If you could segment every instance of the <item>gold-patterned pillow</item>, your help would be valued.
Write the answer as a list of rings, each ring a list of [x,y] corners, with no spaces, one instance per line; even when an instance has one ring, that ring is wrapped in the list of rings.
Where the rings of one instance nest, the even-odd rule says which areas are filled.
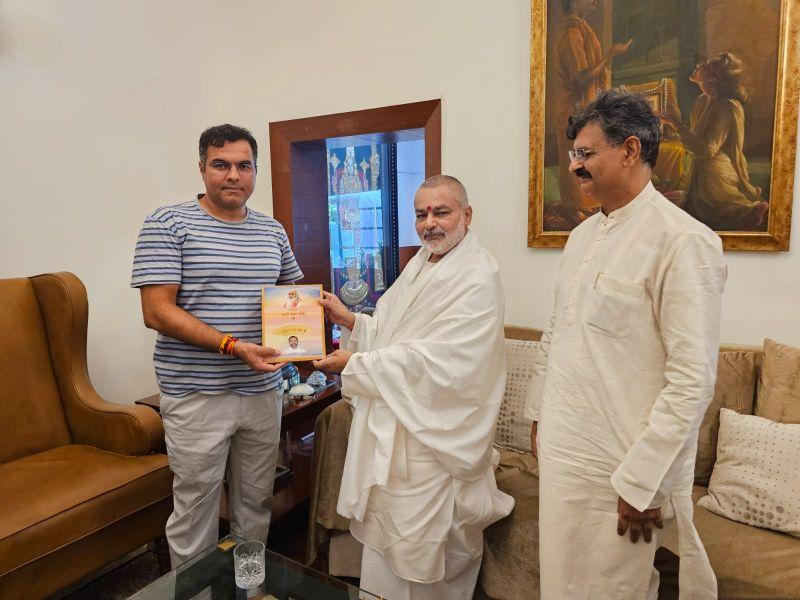
[[[800,538],[800,437],[800,424],[783,424],[753,415],[739,415],[734,411],[723,408],[720,412],[720,423],[717,460],[711,478],[707,495],[699,499],[698,505],[724,517],[750,525],[784,532]]]
[[[507,376],[504,397],[499,413],[495,439],[496,444],[505,448],[526,453],[531,453],[530,435],[532,422],[524,417],[524,409],[528,387],[532,377],[535,356],[539,343],[535,342],[512,339],[505,339]]]
[[[704,486],[708,485],[717,455],[717,438],[719,427],[719,416],[720,408],[727,408],[742,414],[752,414],[755,394],[755,374],[756,354],[752,351],[726,351],[719,353],[716,384],[713,398],[705,414],[699,430],[695,470],[695,484]]]
[[[770,339],[764,339],[764,354],[757,394],[755,415],[780,423],[800,424],[800,348],[785,345]]]

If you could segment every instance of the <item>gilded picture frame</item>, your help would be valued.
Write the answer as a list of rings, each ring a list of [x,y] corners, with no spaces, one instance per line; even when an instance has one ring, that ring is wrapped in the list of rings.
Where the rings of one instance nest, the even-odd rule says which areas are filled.
[[[598,62],[615,49],[591,94],[604,87],[622,87],[644,95],[654,108],[676,118],[674,127],[662,124],[662,143],[653,182],[662,193],[719,233],[726,250],[785,251],[789,249],[800,86],[800,4],[795,0],[600,0],[531,0],[529,184],[528,247],[563,247],[572,228],[595,211],[590,199],[575,198],[561,154],[566,155],[565,129],[568,103],[581,104],[568,77],[591,66],[592,56],[572,56],[582,51],[576,41],[584,31],[583,44]],[[723,64],[741,83],[742,97],[721,99],[719,117],[704,131],[702,119],[722,92],[713,94],[698,84],[694,65],[713,59],[715,68]],[[576,15],[576,5],[590,12]],[[585,70],[575,81],[585,82]],[[710,130],[718,137],[709,141]]]

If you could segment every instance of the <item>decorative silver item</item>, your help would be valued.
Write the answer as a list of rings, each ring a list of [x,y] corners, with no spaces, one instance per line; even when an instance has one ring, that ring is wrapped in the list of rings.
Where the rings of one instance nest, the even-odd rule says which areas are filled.
[[[306,382],[309,385],[315,388],[324,388],[327,384],[327,380],[325,374],[319,371],[314,371],[307,377]]]
[[[313,396],[315,392],[314,388],[310,385],[306,383],[302,383],[293,386],[289,391],[288,395],[292,398],[302,397]]]
[[[346,270],[348,278],[339,291],[339,296],[344,303],[351,307],[355,307],[363,302],[366,298],[369,292],[369,286],[360,276],[360,266],[356,257],[346,259]]]
[[[376,292],[384,291],[386,288],[382,264],[382,253],[378,248],[373,255],[374,279],[374,288]]]

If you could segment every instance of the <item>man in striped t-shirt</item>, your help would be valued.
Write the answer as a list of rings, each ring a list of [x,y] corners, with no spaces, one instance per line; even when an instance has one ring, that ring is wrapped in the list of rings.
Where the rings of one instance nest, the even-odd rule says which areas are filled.
[[[250,132],[230,124],[209,128],[199,137],[200,169],[206,192],[195,200],[160,208],[146,218],[137,241],[131,285],[140,289],[145,326],[158,331],[154,360],[173,483],[174,509],[166,527],[173,569],[218,539],[218,508],[225,467],[229,465],[231,531],[244,538],[266,540],[269,525],[282,407],[280,366],[266,362],[279,351],[261,346],[261,287],[270,284],[291,284],[302,277],[283,227],[274,219],[245,207],[255,187],[257,144]]]

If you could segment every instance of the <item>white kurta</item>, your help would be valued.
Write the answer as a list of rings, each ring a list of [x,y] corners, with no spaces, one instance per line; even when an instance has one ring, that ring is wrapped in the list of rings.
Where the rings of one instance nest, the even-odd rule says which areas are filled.
[[[650,183],[631,203],[607,216],[599,212],[572,231],[564,252],[556,291],[555,310],[543,336],[526,408],[526,416],[539,422],[537,442],[540,474],[540,556],[542,599],[585,598],[641,599],[652,595],[658,579],[652,576],[652,563],[657,544],[635,543],[616,534],[618,495],[639,510],[658,507],[679,531],[681,598],[716,598],[716,580],[692,521],[693,506],[691,497],[698,428],[713,393],[718,353],[720,304],[726,276],[719,236],[664,198]]]
[[[372,317],[359,315],[346,347],[355,352],[342,374],[342,394],[351,397],[355,408],[337,509],[340,514],[351,519],[351,533],[364,544],[381,554],[398,578],[427,584],[442,580],[445,575],[445,548],[448,537],[456,533],[474,557],[482,555],[482,529],[511,512],[514,499],[496,489],[493,466],[498,456],[492,444],[505,383],[504,304],[498,265],[470,233],[437,263],[426,265],[430,252],[423,247],[380,300]]]

